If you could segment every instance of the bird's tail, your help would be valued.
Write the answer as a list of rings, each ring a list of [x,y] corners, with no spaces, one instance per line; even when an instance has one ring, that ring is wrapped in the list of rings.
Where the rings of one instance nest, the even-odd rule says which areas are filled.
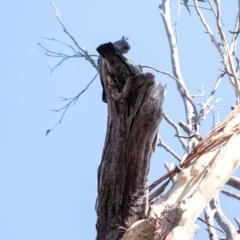
[[[114,54],[115,56],[116,50],[114,46],[111,42],[107,43],[101,45],[96,49],[99,54],[104,58],[105,58],[105,59]]]

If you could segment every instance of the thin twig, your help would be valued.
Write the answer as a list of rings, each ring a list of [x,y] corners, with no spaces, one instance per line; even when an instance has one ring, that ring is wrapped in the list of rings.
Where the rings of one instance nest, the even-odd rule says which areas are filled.
[[[218,98],[214,103],[210,105],[210,104],[203,107],[202,103],[197,103],[201,106],[200,115],[199,113],[200,118],[200,122],[201,121],[207,117],[207,115],[215,109],[217,104],[221,99],[222,98]]]
[[[217,228],[212,225],[209,224],[201,218],[199,216],[197,219],[205,223],[211,227],[216,229],[217,230],[221,232],[225,235],[223,231],[221,229]]]
[[[37,36],[40,38],[51,41],[54,41],[61,44],[70,48],[77,54],[79,54],[79,52],[75,50],[72,46],[64,43],[58,40],[53,38],[49,38],[40,36]]]
[[[213,116],[213,124],[212,128],[213,130],[217,127],[220,122],[219,112],[218,112],[216,108],[213,112],[213,110],[211,111]]]
[[[230,54],[233,55],[234,55],[234,54],[236,47],[237,43],[237,39],[239,34],[237,33],[238,34],[233,34],[233,36],[230,47]],[[239,31],[240,15],[240,11],[237,15],[236,20],[234,31],[234,32],[238,32]]]
[[[162,147],[168,152],[174,156],[180,163],[181,159],[168,145],[164,143],[160,137],[158,135],[158,141],[159,141],[157,145],[158,146]]]
[[[149,191],[150,191],[157,186],[166,179],[173,177],[174,177],[178,170],[176,167],[175,169],[174,169],[170,171],[166,174],[154,182],[149,186]]]
[[[159,195],[163,193],[170,181],[170,179],[169,179],[164,183],[151,194],[149,196],[149,200],[150,202],[155,198],[159,196]]]
[[[185,84],[184,86],[181,80],[180,82],[180,80],[169,73],[165,71],[160,70],[154,67],[147,65],[141,65],[141,68],[147,68],[155,70],[157,72],[161,73],[170,77],[176,81],[177,85],[179,85],[182,89],[182,94],[181,96],[186,98],[190,103],[192,106],[196,121],[197,123],[199,118],[198,116],[198,112],[196,107],[191,98],[191,97],[188,92],[185,86]]]
[[[201,106],[201,109],[199,113],[199,117],[200,121],[206,118],[207,114],[208,112],[209,114],[209,110],[207,113],[207,108],[210,104],[210,102],[213,98],[215,93],[216,93],[216,91],[220,84],[225,74],[226,73],[223,73],[219,75],[217,79],[215,84],[207,100],[203,103],[199,103],[197,104]],[[213,109],[212,107],[211,109]],[[215,103],[216,105],[216,102]]]
[[[176,38],[176,45],[178,41],[178,33],[177,26],[180,14],[180,0],[178,0],[178,6],[175,7],[174,5],[175,8],[177,13],[176,19],[174,25],[175,34]]]
[[[161,73],[170,77],[176,81],[177,81],[177,83],[181,84],[179,80],[180,79],[178,79],[171,74],[167,72],[156,68],[149,65],[140,65],[141,68],[148,68],[156,71],[157,72]]]
[[[203,7],[199,7],[200,9],[209,10],[211,11],[213,9]],[[189,7],[194,7],[194,5],[181,3],[179,4],[186,5]]]
[[[98,71],[98,67],[94,60],[93,60],[85,49],[81,48],[77,42],[71,34],[69,33],[64,25],[61,20],[59,12],[57,8],[53,2],[50,2],[50,3],[53,7],[54,8],[56,17],[59,22],[62,26],[63,27],[63,31],[69,36],[77,47],[79,51],[79,53],[83,55],[87,61],[88,60],[91,63],[94,68]]]
[[[165,161],[164,166],[167,170],[169,172],[174,169],[176,168],[176,164],[172,163],[168,163],[166,162]],[[170,178],[173,184],[177,179],[177,177],[175,176],[171,178]]]
[[[178,49],[176,43],[176,38],[175,38],[173,29],[171,23],[170,4],[170,0],[163,0],[161,5],[161,9],[162,11],[160,13],[162,17],[165,28],[167,35],[170,48],[171,62],[172,64],[173,74],[176,79],[178,79],[177,84],[177,88],[181,96],[186,96],[186,98],[183,98],[184,108],[185,106],[186,118],[187,123],[191,128],[191,123],[193,115],[195,118],[195,122],[199,121],[198,120],[198,115],[194,108],[195,105],[191,102],[191,97],[185,85],[182,75],[180,67],[178,52]]]
[[[199,15],[201,21],[206,30],[210,37],[212,42],[213,42],[214,45],[217,49],[219,53],[222,57],[224,60],[224,54],[221,48],[220,47],[220,46],[217,42],[215,37],[211,29],[207,23],[203,15],[200,10],[200,7],[198,5],[198,0],[194,0],[194,5],[198,15]]]
[[[232,58],[227,41],[225,34],[221,26],[220,21],[220,4],[219,0],[214,0],[217,10],[217,24],[218,32],[221,38],[222,43],[225,50],[226,55],[227,56],[223,58],[226,69],[233,75],[231,76],[229,75],[230,80],[233,86],[238,97],[239,99],[240,97],[240,90],[239,85],[235,71],[234,63],[232,59]],[[195,1],[197,0],[193,0]]]
[[[176,132],[176,136],[182,136],[180,129],[176,123],[164,112],[162,112],[162,115],[165,120],[174,128]],[[178,137],[179,140],[184,150],[186,150],[187,144],[182,138]]]
[[[207,223],[207,228],[209,229],[207,229],[209,233],[209,239],[212,240],[218,240],[218,239],[215,227],[214,226],[214,220],[213,218],[215,211],[214,209],[212,210],[209,205],[208,203],[205,209],[204,208],[204,213],[205,219]]]
[[[63,111],[62,115],[60,119],[57,123],[53,128],[49,129],[46,131],[46,135],[48,135],[50,131],[56,128],[59,123],[60,125],[62,121],[66,112],[70,106],[71,107],[74,106],[77,102],[79,98],[88,88],[96,78],[98,74],[99,73],[97,73],[87,86],[76,96],[71,98],[61,98],[62,101],[69,101],[68,104],[67,104],[63,107],[59,109],[55,110],[54,109],[50,109],[50,110],[55,112],[56,113],[62,111]]]
[[[210,0],[207,0],[207,1],[209,4],[211,8],[211,9],[213,12],[215,16],[216,19],[217,17],[217,15],[212,3]],[[200,8],[200,7],[199,6],[199,8]]]
[[[237,232],[239,235],[240,231],[240,221],[238,219],[234,218],[235,221],[238,227]]]
[[[204,91],[203,85],[202,83],[201,88],[200,90],[197,90],[201,93],[199,94],[191,95],[191,98],[196,98],[204,96],[205,92]]]
[[[54,38],[50,38],[39,36],[37,37],[42,38],[50,41],[54,41],[70,48],[77,54],[81,56],[82,57],[86,57],[74,49],[71,45],[64,43]],[[88,56],[93,57],[97,57],[98,59],[99,55],[96,55],[92,54]],[[47,50],[46,48],[43,49]]]
[[[62,58],[57,65],[55,65],[52,69],[49,65],[50,71],[51,69],[50,76],[54,70],[59,66],[69,59],[71,58],[75,58],[84,57],[82,56],[78,53],[71,56],[71,55],[62,54],[62,53],[55,52],[48,50],[43,46],[39,43],[37,44],[40,46],[45,50],[46,50],[46,56],[60,58]]]

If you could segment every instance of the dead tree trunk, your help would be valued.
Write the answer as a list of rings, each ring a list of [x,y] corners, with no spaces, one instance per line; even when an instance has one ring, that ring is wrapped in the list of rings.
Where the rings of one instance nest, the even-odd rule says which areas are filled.
[[[125,231],[124,229],[129,228],[135,221],[146,218],[148,213],[148,176],[150,161],[156,145],[163,104],[165,89],[161,84],[156,84],[152,74],[147,73],[135,76],[127,80],[126,84],[122,92],[119,94],[112,79],[107,80],[108,108],[108,123],[104,149],[103,150],[102,160],[98,172],[98,185],[97,224],[97,240],[119,240]]]

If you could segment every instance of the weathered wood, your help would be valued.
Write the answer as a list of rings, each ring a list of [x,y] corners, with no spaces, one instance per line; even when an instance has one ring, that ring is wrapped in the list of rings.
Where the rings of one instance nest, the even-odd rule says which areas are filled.
[[[130,227],[136,221],[147,217],[148,209],[148,176],[150,161],[156,145],[159,125],[161,120],[162,106],[164,98],[165,88],[160,84],[156,84],[151,73],[137,75],[127,80],[125,85],[123,91],[119,93],[110,75],[107,79],[107,83],[105,83],[108,101],[108,120],[106,138],[101,163],[99,167],[98,178],[98,184],[97,227],[97,240],[119,240],[124,233],[126,228]]]
[[[188,240],[197,229],[193,225],[195,221],[206,206],[228,180],[240,163],[240,153],[239,149],[240,141],[240,105],[238,105],[222,123],[211,133],[202,140],[187,157],[183,163],[189,163],[184,166],[170,190],[159,198],[158,200],[151,205],[148,218],[134,223],[123,236],[122,240],[140,240],[139,236],[146,236],[143,240]],[[223,226],[219,224],[226,234],[227,239],[237,240],[237,231],[229,224],[225,221]],[[216,220],[216,211],[214,215]]]

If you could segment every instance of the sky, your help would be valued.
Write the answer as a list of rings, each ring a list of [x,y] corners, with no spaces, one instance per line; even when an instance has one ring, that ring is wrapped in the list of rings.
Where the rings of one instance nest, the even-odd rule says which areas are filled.
[[[80,97],[78,102],[66,112],[61,125],[59,125],[46,136],[46,130],[54,127],[61,117],[61,113],[55,113],[49,109],[60,109],[65,103],[59,97],[73,97],[86,87],[96,74],[96,70],[84,59],[78,58],[70,59],[58,67],[51,73],[50,69],[58,64],[59,59],[46,57],[45,52],[37,43],[52,51],[71,54],[70,48],[44,38],[54,38],[69,45],[75,45],[64,32],[55,15],[54,10],[47,0],[3,1],[0,11],[1,33],[0,43],[1,53],[0,90],[1,124],[0,169],[0,240],[64,240],[95,239],[96,234],[95,225],[96,221],[95,204],[97,193],[97,168],[100,163],[106,130],[107,116],[107,105],[101,101],[102,88],[98,76],[86,92]],[[128,37],[131,49],[126,56],[137,64],[150,65],[165,71],[172,73],[169,46],[158,6],[162,1],[142,1],[132,0],[112,1],[108,0],[94,1],[59,0],[54,2],[58,9],[65,26],[81,47],[85,47],[89,53],[97,55],[96,48],[102,43],[119,40],[123,36]],[[182,5],[177,26],[179,56],[181,69],[185,83],[191,95],[197,94],[203,83],[205,92],[203,97],[194,99],[194,102],[204,102],[208,97],[222,68],[221,59],[192,8],[191,16]],[[183,103],[173,80],[154,71],[156,81],[168,86],[163,110],[176,122],[185,119]],[[227,78],[225,76],[213,100],[221,99],[217,106],[221,122],[229,114],[235,102],[234,92]],[[178,162],[163,149],[157,148],[153,156],[149,178],[150,183],[165,174],[164,162]],[[237,1],[233,2],[222,1],[223,15],[222,19],[228,40],[233,36],[228,31],[233,29],[237,11]],[[163,120],[160,126],[159,133],[163,140],[181,157],[183,152],[172,128]],[[221,207],[232,222],[234,216],[240,219],[240,208],[231,208],[239,202],[220,194]],[[211,113],[201,124],[201,133],[203,137],[212,130],[213,118]],[[207,239],[206,226],[197,220],[201,228],[194,239]],[[205,9],[204,12],[216,35],[215,23],[211,11]],[[177,1],[171,1],[173,13],[172,22],[176,22],[176,9]],[[239,169],[234,176],[240,176]]]

